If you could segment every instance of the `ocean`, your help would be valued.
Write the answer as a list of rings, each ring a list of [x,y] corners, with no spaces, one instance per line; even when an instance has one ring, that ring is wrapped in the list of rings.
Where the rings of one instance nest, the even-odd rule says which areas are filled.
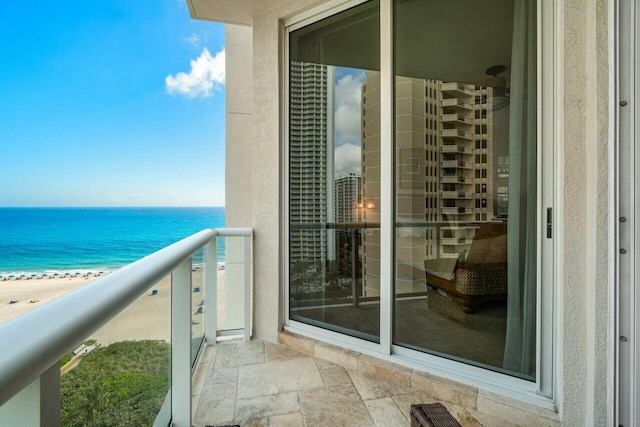
[[[69,271],[111,270],[119,268],[203,229],[225,227],[225,208],[0,208],[0,274]],[[223,238],[218,248],[218,260],[223,262],[224,248]],[[194,256],[194,263],[202,260]]]

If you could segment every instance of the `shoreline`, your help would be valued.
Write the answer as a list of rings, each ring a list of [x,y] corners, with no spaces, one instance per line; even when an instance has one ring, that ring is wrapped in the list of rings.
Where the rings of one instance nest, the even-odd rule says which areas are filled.
[[[4,322],[33,309],[76,289],[81,287],[98,279],[100,277],[58,277],[50,279],[46,278],[40,278],[21,280],[10,280],[0,281],[0,323]]]
[[[13,281],[18,281],[37,280],[41,279],[48,280],[59,279],[82,278],[97,278],[111,273],[122,267],[111,267],[109,268],[98,268],[92,269],[88,268],[80,269],[34,269],[26,270],[0,271],[0,282]]]
[[[24,269],[0,270],[0,283],[6,281],[18,281],[23,280],[46,279],[70,278],[87,277],[100,277],[118,270],[125,267],[130,264],[120,266],[102,267],[88,268],[90,267],[76,268],[62,268]],[[204,267],[204,262],[194,262],[192,265],[196,270]],[[217,262],[218,269],[224,268],[225,264],[224,259]]]
[[[169,276],[162,279],[147,292],[139,297],[121,312],[92,335],[103,347],[118,341],[153,339],[170,341],[171,319],[171,281]],[[98,279],[103,276],[78,277],[36,278],[25,280],[8,280],[0,281],[0,324],[49,302]],[[195,322],[192,326],[193,336],[201,335],[204,322],[201,305],[204,299],[203,284],[203,268],[192,268],[192,317]],[[218,323],[221,328],[224,317],[224,269],[217,267],[218,289]]]

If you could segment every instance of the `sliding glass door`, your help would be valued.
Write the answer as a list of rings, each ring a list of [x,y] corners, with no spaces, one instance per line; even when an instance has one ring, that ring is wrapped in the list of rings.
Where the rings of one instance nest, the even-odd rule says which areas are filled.
[[[394,9],[395,101],[395,231],[394,342],[399,345],[532,379],[535,375],[536,276],[536,199],[537,191],[536,138],[536,9],[534,1],[426,1],[396,1]]]
[[[357,6],[299,24],[288,33],[288,189],[288,216],[289,320],[380,343],[383,354],[408,348],[415,356],[433,355],[532,381],[536,380],[537,334],[539,181],[537,3],[533,0],[384,0],[387,15],[392,16],[391,32],[381,36],[391,46],[388,52],[381,50],[380,1],[356,2]],[[392,52],[392,68],[380,68],[387,53]],[[386,104],[384,93],[393,93],[390,106]],[[385,134],[385,120],[394,129]]]
[[[377,105],[367,101],[379,94],[379,3],[373,0],[290,33],[289,46],[289,301],[291,319],[376,342],[380,333],[379,278],[379,242],[380,120],[379,100]],[[363,126],[363,117],[367,117],[367,125]]]

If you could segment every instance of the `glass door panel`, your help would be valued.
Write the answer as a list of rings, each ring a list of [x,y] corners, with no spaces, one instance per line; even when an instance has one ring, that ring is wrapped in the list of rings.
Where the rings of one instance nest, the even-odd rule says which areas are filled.
[[[370,1],[291,32],[289,38],[289,270],[290,319],[376,342],[379,341],[380,321],[379,246],[380,144],[379,1]]]
[[[529,379],[535,380],[536,304],[536,161],[536,3],[530,0],[397,1],[394,6],[395,92],[395,228],[394,343],[402,346]]]

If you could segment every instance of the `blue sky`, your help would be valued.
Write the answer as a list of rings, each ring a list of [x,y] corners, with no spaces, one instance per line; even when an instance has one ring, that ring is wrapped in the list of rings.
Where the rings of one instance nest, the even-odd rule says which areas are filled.
[[[0,206],[220,206],[224,204],[224,27],[220,24],[191,20],[184,0],[167,0],[151,2],[116,0],[107,2],[47,1],[2,1],[0,8]]]
[[[362,118],[361,98],[362,94],[362,85],[366,78],[366,70],[343,67],[336,67],[334,83],[335,102],[334,111],[335,134],[334,169],[336,175],[346,172],[356,172],[361,173],[361,144],[362,132],[361,128]]]

